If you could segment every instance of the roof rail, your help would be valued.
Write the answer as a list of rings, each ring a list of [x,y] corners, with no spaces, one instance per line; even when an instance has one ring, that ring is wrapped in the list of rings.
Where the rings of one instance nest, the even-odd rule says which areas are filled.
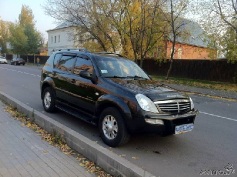
[[[58,49],[58,51],[70,51],[75,50],[73,51],[77,50],[75,51],[89,52],[87,49],[83,48],[66,48],[64,49]]]
[[[102,54],[113,55],[121,57],[124,57],[120,54],[109,52],[94,52],[97,54]]]

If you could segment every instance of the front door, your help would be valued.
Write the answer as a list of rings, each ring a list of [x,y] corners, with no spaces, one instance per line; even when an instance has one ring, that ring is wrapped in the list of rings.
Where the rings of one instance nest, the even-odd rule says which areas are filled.
[[[73,87],[70,93],[74,95],[72,102],[74,105],[74,106],[87,113],[92,114],[93,114],[95,110],[95,106],[98,95],[97,96],[95,92],[96,90],[96,85],[90,79],[86,79],[79,76],[80,72],[84,71],[88,71],[91,75],[93,74],[94,70],[92,63],[90,59],[80,58],[82,57],[77,57],[74,68],[73,72],[73,76],[71,82],[73,83]]]

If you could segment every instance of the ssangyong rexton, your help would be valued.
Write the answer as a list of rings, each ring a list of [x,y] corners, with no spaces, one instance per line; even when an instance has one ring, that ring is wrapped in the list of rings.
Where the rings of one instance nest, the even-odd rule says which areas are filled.
[[[179,134],[193,130],[194,122],[197,112],[194,108],[193,100],[188,96],[173,90],[153,80],[134,62],[119,55],[106,53],[91,53],[86,51],[72,50],[62,50],[53,53],[49,58],[42,70],[41,83],[41,96],[44,109],[48,112],[52,112],[57,108],[65,111],[92,124],[98,125],[102,140],[108,145],[114,147],[121,145],[127,142],[131,134],[137,132],[156,132],[164,135]]]

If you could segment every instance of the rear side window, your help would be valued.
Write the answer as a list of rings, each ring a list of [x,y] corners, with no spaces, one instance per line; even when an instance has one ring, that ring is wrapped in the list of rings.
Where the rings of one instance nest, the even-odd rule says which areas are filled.
[[[62,59],[59,59],[58,63],[56,63],[55,67],[63,71],[72,72],[72,71],[76,58],[75,56],[70,56],[64,55],[60,58]]]
[[[56,53],[58,54],[55,54],[53,65],[54,67],[58,65],[60,58],[61,60],[62,54],[60,53]]]
[[[78,57],[77,57],[73,73],[79,75],[80,72],[83,71],[87,71],[92,75],[94,69],[93,68],[91,60]]]

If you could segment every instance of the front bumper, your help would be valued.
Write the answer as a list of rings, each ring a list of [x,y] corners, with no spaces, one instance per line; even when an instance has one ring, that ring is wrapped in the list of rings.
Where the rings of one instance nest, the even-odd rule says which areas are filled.
[[[158,133],[164,135],[174,134],[175,132],[175,127],[180,125],[189,124],[194,124],[195,118],[198,113],[198,111],[196,110],[194,110],[187,113],[179,115],[178,115],[156,114],[144,112],[143,113],[138,119],[134,119],[132,124],[134,125],[130,127],[131,132],[143,132]]]
[[[175,120],[180,119],[196,116],[198,114],[198,110],[193,110],[184,114],[171,115],[167,114],[163,114],[147,113],[143,113],[143,116],[146,120],[146,118],[149,119],[154,119],[167,120],[171,121]]]

